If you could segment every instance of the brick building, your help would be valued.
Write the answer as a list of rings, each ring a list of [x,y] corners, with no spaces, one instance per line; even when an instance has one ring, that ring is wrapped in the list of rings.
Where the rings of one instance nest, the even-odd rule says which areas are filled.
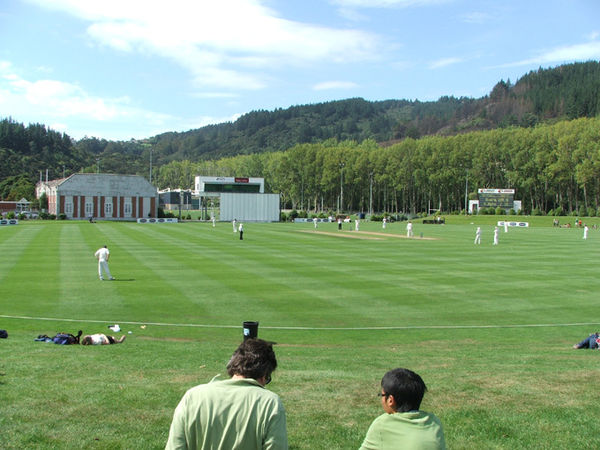
[[[87,219],[91,217],[106,220],[122,220],[152,217],[156,219],[158,210],[158,196],[157,189],[141,176],[132,175],[78,173],[62,179],[38,182],[36,186],[36,194],[38,198],[45,192],[48,199],[48,213],[58,215],[63,213],[70,219]]]

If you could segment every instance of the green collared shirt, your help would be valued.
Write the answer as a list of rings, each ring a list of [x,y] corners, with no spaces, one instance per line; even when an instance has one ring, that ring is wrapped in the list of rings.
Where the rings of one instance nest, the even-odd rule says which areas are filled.
[[[216,381],[213,379],[210,383],[197,386],[188,390],[176,408],[170,430],[166,449],[197,449],[252,450],[261,449],[284,450],[288,449],[285,410],[278,395],[266,389],[254,379],[246,378]]]
[[[445,440],[441,422],[435,415],[422,411],[411,411],[402,413],[383,414],[375,419],[369,429],[360,450],[390,450],[394,449],[413,450],[446,450]]]

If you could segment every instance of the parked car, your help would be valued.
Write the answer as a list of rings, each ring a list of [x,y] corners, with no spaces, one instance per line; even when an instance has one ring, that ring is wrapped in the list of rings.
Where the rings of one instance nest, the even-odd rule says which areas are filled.
[[[29,211],[22,211],[22,212],[18,214],[22,214],[24,216],[28,219],[36,219],[38,218],[38,214],[37,212]]]

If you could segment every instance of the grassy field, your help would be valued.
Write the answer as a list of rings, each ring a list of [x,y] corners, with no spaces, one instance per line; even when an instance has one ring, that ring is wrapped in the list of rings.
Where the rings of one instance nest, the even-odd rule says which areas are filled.
[[[376,396],[383,373],[394,367],[408,367],[421,375],[429,387],[422,408],[441,417],[450,449],[600,448],[597,426],[600,404],[597,389],[600,352],[571,349],[572,345],[600,327],[598,313],[600,232],[592,229],[586,242],[580,229],[553,229],[551,217],[517,217],[532,226],[500,233],[500,245],[492,246],[493,228],[498,216],[466,217],[448,216],[446,226],[414,223],[415,239],[404,239],[405,224],[361,223],[361,231],[337,231],[337,224],[320,224],[316,232],[311,224],[245,224],[244,242],[238,239],[230,224],[218,223],[216,229],[206,223],[162,224],[51,222],[35,221],[0,227],[0,328],[7,329],[10,338],[0,341],[0,448],[59,448],[140,449],[164,448],[173,411],[184,391],[221,373],[242,336],[243,320],[260,321],[259,336],[273,342],[280,365],[269,388],[281,395],[287,410],[289,442],[293,449],[358,449],[371,421],[383,412]],[[39,334],[52,335],[60,331],[109,332],[106,327],[117,322],[128,336],[123,345],[90,347],[53,345],[33,341]],[[99,282],[94,251],[107,243],[115,282]],[[477,225],[483,226],[482,245],[472,245]]]

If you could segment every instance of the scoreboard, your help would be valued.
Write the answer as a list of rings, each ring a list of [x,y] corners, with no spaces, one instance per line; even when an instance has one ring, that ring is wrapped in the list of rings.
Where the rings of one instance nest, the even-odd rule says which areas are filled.
[[[479,208],[499,207],[505,209],[509,209],[513,208],[515,189],[478,189]]]

